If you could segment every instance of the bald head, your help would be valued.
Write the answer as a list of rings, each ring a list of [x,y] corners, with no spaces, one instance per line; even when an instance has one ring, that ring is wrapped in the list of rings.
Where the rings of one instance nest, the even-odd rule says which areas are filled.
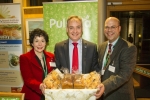
[[[115,21],[119,24],[117,25],[120,26],[120,20],[118,18],[114,17],[110,17],[106,19],[105,23],[106,23],[111,20]]]
[[[121,29],[120,22],[118,18],[114,17],[110,17],[108,18],[107,18],[105,22],[105,27],[104,25],[105,29],[104,27],[104,33],[106,37],[109,41],[111,44],[113,42],[119,37]]]

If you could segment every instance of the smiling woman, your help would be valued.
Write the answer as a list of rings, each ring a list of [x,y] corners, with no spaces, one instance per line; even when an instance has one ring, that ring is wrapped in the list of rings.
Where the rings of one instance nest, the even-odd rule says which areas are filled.
[[[29,39],[30,46],[33,48],[31,50],[24,54],[20,55],[20,60],[19,58],[21,74],[25,85],[24,84],[21,92],[26,94],[25,97],[25,99],[30,100],[45,100],[44,96],[43,94],[45,89],[45,85],[42,83],[44,79],[47,75],[48,73],[52,71],[53,68],[51,67],[53,66],[51,62],[55,63],[54,62],[54,54],[53,54],[49,52],[45,51],[46,46],[49,40],[48,34],[43,30],[38,28],[35,29],[30,32]]]

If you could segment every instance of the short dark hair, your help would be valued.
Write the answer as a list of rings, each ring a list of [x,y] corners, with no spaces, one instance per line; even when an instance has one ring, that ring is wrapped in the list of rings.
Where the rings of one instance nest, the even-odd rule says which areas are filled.
[[[37,28],[33,30],[29,33],[29,42],[31,47],[33,42],[33,41],[36,36],[40,36],[38,37],[43,36],[47,44],[49,42],[49,38],[47,33],[43,30],[38,28]]]
[[[68,24],[70,20],[76,18],[74,19],[78,19],[81,23],[81,27],[82,25],[82,20],[79,16],[71,15],[73,16],[69,16],[69,18],[67,20],[67,26],[68,28]]]

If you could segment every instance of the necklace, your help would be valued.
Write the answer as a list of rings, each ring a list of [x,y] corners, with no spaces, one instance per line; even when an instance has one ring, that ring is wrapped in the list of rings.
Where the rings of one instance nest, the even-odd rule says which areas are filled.
[[[44,75],[46,78],[47,74],[47,68],[45,56],[42,52],[42,55],[37,55],[37,56],[39,59],[41,63],[43,71],[44,71]]]

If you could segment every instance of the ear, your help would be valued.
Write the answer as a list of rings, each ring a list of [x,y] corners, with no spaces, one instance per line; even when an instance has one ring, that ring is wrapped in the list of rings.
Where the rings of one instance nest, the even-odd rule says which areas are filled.
[[[121,30],[121,26],[119,26],[119,33]]]

